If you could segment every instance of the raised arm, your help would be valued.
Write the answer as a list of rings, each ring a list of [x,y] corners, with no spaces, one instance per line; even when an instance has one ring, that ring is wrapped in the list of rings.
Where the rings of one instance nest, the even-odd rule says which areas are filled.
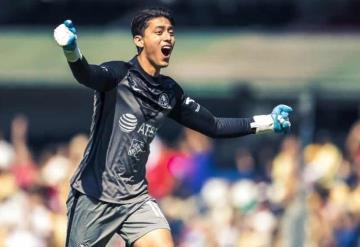
[[[255,116],[250,118],[223,118],[215,117],[209,110],[197,103],[191,98],[183,96],[179,103],[178,103],[169,116],[181,124],[213,138],[221,138],[238,137],[250,134],[261,133],[271,131],[279,133],[288,131],[290,127],[289,114],[293,110],[289,107],[284,105],[280,105],[274,108],[272,114]]]
[[[110,90],[116,86],[117,81],[115,72],[111,68],[111,66],[104,64],[100,66],[98,65],[89,65],[85,58],[82,54],[77,44],[77,39],[76,30],[71,20],[66,20],[63,24],[59,25],[54,31],[54,37],[58,45],[62,47],[66,58],[68,62],[72,72],[77,81],[82,84],[93,89],[100,91],[106,91]]]

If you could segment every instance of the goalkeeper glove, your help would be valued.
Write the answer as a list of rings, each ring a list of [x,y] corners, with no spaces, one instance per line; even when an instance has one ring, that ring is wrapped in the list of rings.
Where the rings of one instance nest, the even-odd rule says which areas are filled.
[[[277,133],[285,133],[289,132],[291,124],[289,119],[289,115],[293,110],[292,108],[286,105],[277,105],[273,110],[271,114],[267,115],[258,115],[253,117],[254,121],[254,122],[251,123],[251,128],[255,128],[256,132],[257,133],[261,133],[271,131],[273,131]]]
[[[58,45],[62,47],[65,55],[68,61],[70,62],[74,62],[81,58],[83,56],[82,55],[77,45],[76,41],[77,39],[76,30],[71,20],[65,20],[63,24],[59,25],[54,31],[54,38]]]

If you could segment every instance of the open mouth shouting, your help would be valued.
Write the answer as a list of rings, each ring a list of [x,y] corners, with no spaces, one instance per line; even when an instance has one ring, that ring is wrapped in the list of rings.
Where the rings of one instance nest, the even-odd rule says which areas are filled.
[[[172,50],[173,47],[170,45],[165,45],[161,47],[161,51],[164,57],[166,58],[170,58],[170,57]]]

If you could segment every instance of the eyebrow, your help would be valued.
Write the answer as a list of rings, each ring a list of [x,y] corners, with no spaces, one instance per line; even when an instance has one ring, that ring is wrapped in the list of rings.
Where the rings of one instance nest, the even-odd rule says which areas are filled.
[[[162,26],[156,26],[155,29],[158,28],[164,29],[167,28],[166,26],[160,25]],[[167,27],[169,28],[173,29],[173,26],[171,25],[169,26]]]

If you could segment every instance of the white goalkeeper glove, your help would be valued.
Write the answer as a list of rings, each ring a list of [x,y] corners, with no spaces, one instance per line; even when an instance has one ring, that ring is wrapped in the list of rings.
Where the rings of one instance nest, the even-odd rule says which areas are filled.
[[[70,62],[74,62],[81,58],[82,56],[80,50],[77,45],[76,41],[77,39],[76,30],[71,20],[67,20],[63,22],[65,23],[59,25],[54,31],[54,38],[58,45],[62,47],[65,55],[68,61]]]
[[[289,119],[289,115],[293,110],[292,108],[286,105],[277,105],[273,110],[271,114],[265,115],[258,115],[253,117],[254,121],[250,125],[252,126],[250,127],[255,129],[257,134],[260,133],[272,131],[278,133],[286,133],[290,131],[290,128],[291,124]]]

